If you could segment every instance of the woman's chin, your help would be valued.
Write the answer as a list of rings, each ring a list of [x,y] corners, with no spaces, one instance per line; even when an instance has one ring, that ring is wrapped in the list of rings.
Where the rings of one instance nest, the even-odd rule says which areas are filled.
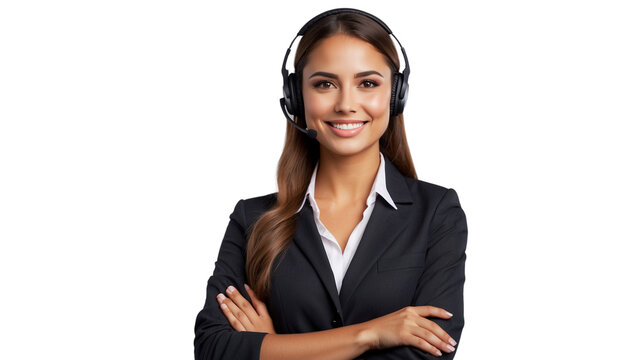
[[[354,156],[363,153],[370,148],[370,146],[375,144],[374,143],[370,144],[354,141],[349,140],[347,141],[337,141],[333,143],[327,144],[321,144],[322,152],[326,152],[332,154],[336,156]]]

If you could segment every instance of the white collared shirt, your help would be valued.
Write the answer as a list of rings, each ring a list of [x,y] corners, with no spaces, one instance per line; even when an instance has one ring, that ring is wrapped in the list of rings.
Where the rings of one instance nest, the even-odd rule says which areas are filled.
[[[376,202],[376,194],[380,194],[395,210],[397,208],[387,189],[386,184],[384,156],[380,152],[380,165],[370,192],[366,200],[366,208],[363,213],[363,218],[356,226],[350,235],[343,252],[335,238],[323,224],[320,220],[320,211],[314,197],[315,183],[318,166],[318,161],[315,167],[304,199],[297,213],[303,208],[306,199],[310,198],[310,204],[313,210],[314,220],[318,230],[334,276],[338,292],[340,293],[342,282],[346,272],[357,249]]]

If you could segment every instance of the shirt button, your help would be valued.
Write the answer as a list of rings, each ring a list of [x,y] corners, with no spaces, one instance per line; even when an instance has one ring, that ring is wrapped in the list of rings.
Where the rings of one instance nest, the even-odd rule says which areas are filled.
[[[342,327],[343,325],[340,319],[333,319],[331,323],[333,328]]]

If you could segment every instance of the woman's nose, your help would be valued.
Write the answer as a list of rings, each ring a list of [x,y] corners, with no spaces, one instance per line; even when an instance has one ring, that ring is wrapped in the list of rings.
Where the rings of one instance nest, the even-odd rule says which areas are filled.
[[[335,107],[335,112],[350,112],[355,111],[356,98],[355,97],[355,90],[350,88],[349,86],[345,86],[341,88],[341,89],[336,100]]]

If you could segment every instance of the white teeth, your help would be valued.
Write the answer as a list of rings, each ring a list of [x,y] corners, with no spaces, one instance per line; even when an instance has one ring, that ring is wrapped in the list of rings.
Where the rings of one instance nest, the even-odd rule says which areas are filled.
[[[360,123],[356,123],[340,124],[333,123],[333,126],[340,129],[346,129],[344,130],[350,129],[354,129],[360,127],[365,123],[361,122]]]

